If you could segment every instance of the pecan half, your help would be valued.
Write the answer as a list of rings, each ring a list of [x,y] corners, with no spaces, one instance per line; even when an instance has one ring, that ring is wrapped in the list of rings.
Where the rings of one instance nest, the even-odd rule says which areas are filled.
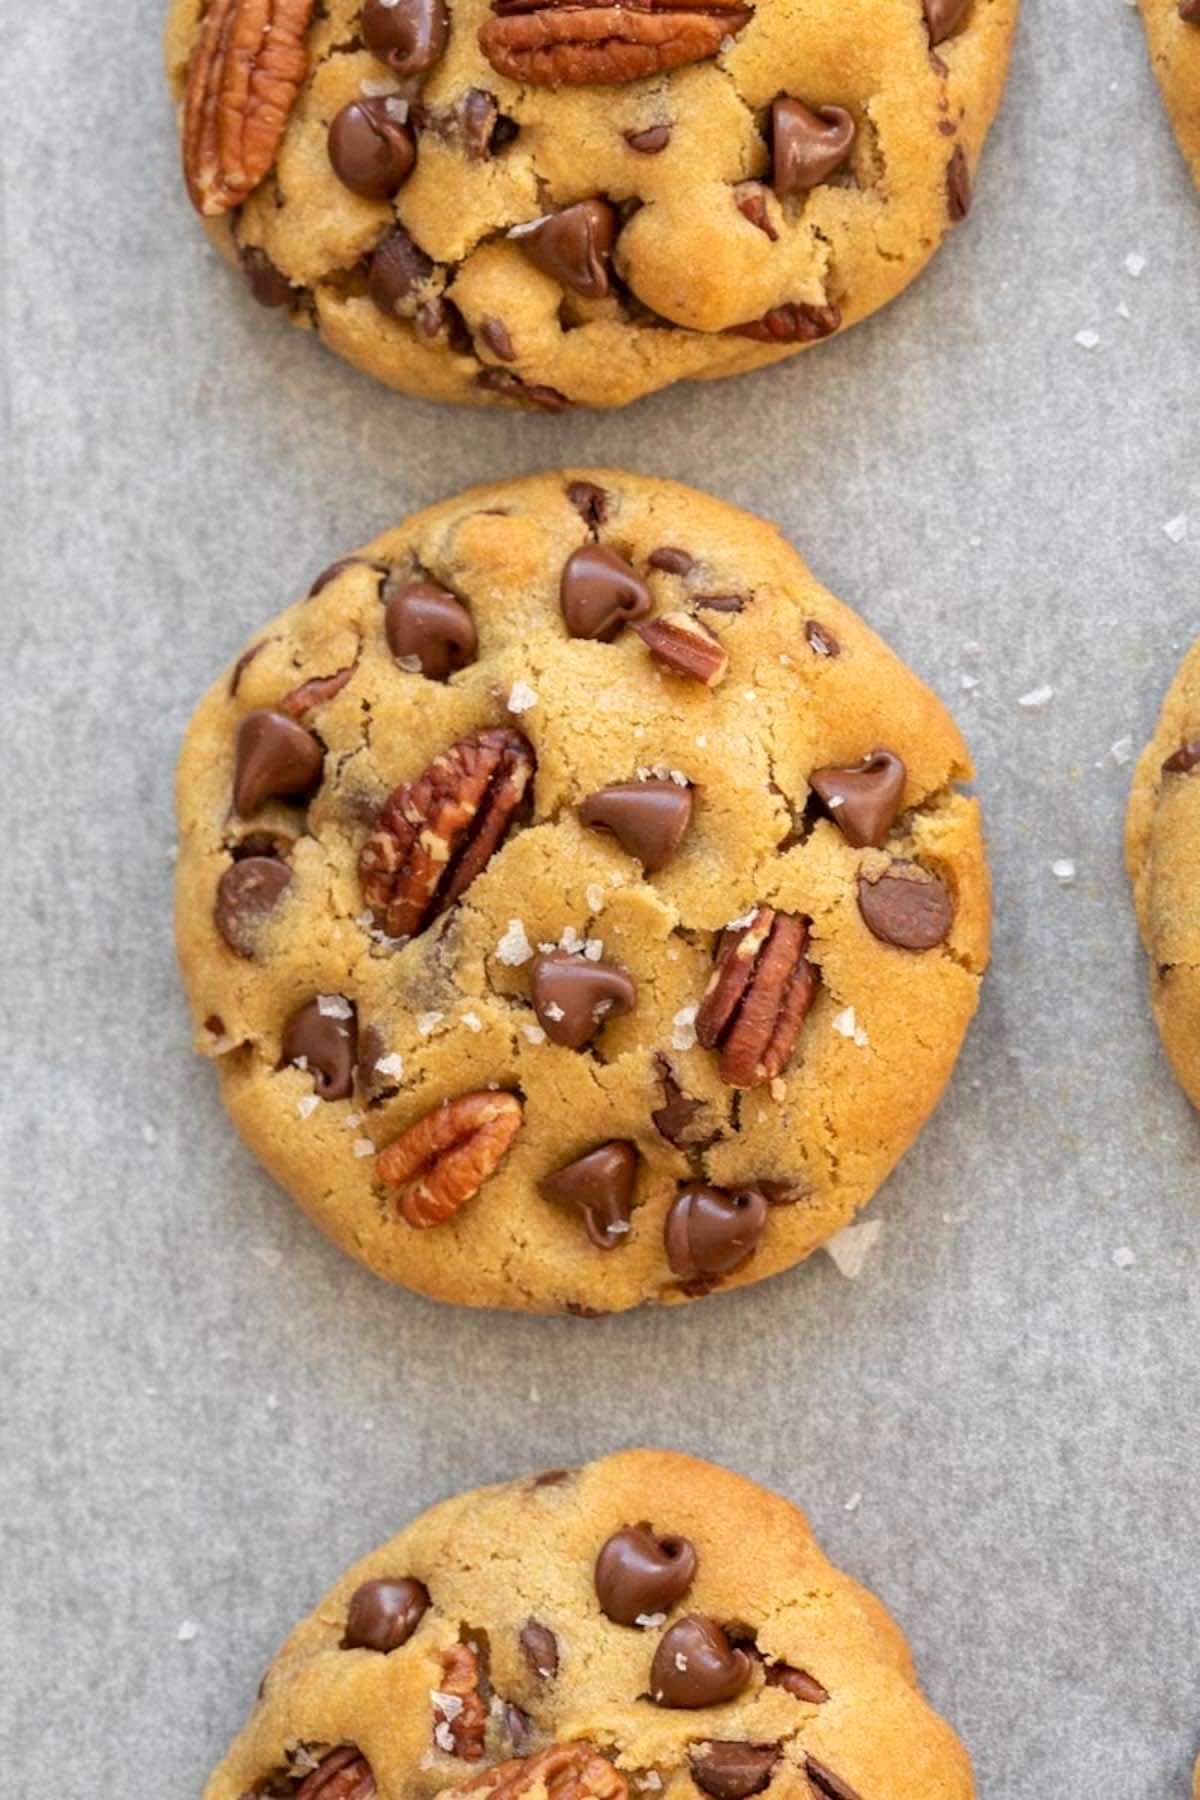
[[[728,655],[718,638],[701,622],[685,612],[675,611],[634,626],[653,658],[671,673],[713,688],[723,680],[728,670]]]
[[[515,81],[547,86],[602,85],[629,82],[717,55],[726,39],[743,28],[752,16],[752,9],[733,0],[710,0],[708,5],[679,4],[679,0],[616,0],[616,4],[538,3],[532,0],[493,0],[494,16],[479,31],[479,45],[494,68]]]
[[[191,60],[183,110],[183,163],[189,195],[200,214],[217,217],[241,204],[272,168],[308,64],[305,40],[315,0],[211,0]]]
[[[715,967],[695,1020],[696,1039],[709,1050],[719,1048],[719,1074],[728,1085],[747,1089],[773,1080],[787,1064],[817,989],[816,971],[805,955],[809,928],[801,918],[763,906],[757,909],[749,926],[724,932]]]
[[[508,1761],[482,1772],[451,1792],[455,1794],[484,1794],[488,1800],[512,1800],[543,1787],[549,1800],[628,1800],[628,1784],[610,1762],[586,1742],[568,1744],[557,1744],[532,1756]]]
[[[417,1230],[434,1226],[452,1217],[475,1195],[500,1164],[523,1120],[522,1102],[511,1093],[486,1089],[446,1100],[389,1144],[376,1159],[377,1178],[387,1187],[398,1189],[397,1204],[405,1221]]]
[[[519,732],[499,727],[461,740],[436,758],[416,780],[397,787],[381,809],[376,828],[360,851],[359,869],[364,897],[379,927],[391,938],[408,938],[424,928],[462,895],[500,846],[517,814],[535,767],[533,749]]]
[[[433,1694],[434,1740],[439,1749],[464,1760],[477,1761],[484,1755],[488,1710],[480,1692],[480,1667],[478,1653],[470,1644],[457,1644],[441,1654],[441,1660],[444,1672],[440,1688]]]
[[[377,1787],[370,1764],[353,1745],[344,1745],[328,1753],[309,1774],[296,1791],[294,1800],[368,1800],[377,1793]]]

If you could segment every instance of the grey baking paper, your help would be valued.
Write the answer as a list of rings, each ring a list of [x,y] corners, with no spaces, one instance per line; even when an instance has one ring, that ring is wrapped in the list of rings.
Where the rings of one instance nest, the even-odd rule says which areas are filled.
[[[722,385],[681,387],[615,416],[461,414],[389,395],[256,306],[208,248],[184,198],[159,63],[160,4],[0,3],[4,346],[3,683],[3,1502],[0,1791],[27,1800],[193,1797],[247,1711],[274,1648],[346,1564],[446,1493],[646,1441],[721,1460],[805,1506],[828,1553],[880,1593],[908,1630],[929,1695],[970,1744],[984,1800],[1182,1800],[1200,1738],[1199,1123],[1171,1080],[1153,1028],[1119,848],[1130,769],[1182,650],[1200,630],[1200,486],[1196,450],[1200,204],[1170,137],[1135,16],[1118,0],[1027,0],[1006,103],[982,164],[974,212],[918,284],[881,316],[791,363]],[[995,957],[979,1016],[942,1108],[867,1215],[884,1226],[856,1281],[821,1254],[788,1276],[697,1307],[588,1322],[454,1312],[385,1286],[327,1246],[233,1138],[209,1072],[191,1053],[170,928],[173,760],[192,703],[249,636],[341,551],[468,483],[569,461],[672,475],[777,519],[811,564],[949,701],[975,750],[996,883]]]

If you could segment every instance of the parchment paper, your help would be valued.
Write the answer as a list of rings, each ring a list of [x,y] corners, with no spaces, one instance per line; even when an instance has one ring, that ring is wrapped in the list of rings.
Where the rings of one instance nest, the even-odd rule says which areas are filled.
[[[676,389],[615,417],[461,415],[387,395],[254,305],[205,245],[183,197],[157,58],[161,4],[1,3],[0,126],[4,165],[3,882],[3,1533],[0,1789],[26,1800],[193,1797],[249,1707],[268,1656],[344,1565],[447,1492],[648,1440],[726,1461],[806,1506],[829,1553],[878,1590],[908,1628],[930,1695],[970,1742],[985,1800],[1182,1798],[1200,1735],[1200,1508],[1195,1423],[1200,1366],[1200,1125],[1171,1081],[1154,1035],[1119,851],[1130,744],[1140,747],[1180,653],[1200,628],[1196,375],[1200,360],[1200,205],[1169,137],[1135,16],[1118,0],[1028,0],[1006,106],[985,157],[974,213],[919,284],[882,316],[798,361],[723,385]],[[384,1286],[325,1245],[232,1137],[209,1074],[190,1052],[169,927],[172,761],[193,700],[249,634],[339,552],[471,481],[583,459],[674,475],[776,518],[834,592],[855,605],[957,710],[976,753],[996,878],[995,965],[968,1048],[939,1114],[872,1209],[885,1231],[853,1283],[823,1254],[786,1277],[698,1308],[585,1323],[453,1312]],[[1190,535],[1173,542],[1163,524],[1190,513]]]

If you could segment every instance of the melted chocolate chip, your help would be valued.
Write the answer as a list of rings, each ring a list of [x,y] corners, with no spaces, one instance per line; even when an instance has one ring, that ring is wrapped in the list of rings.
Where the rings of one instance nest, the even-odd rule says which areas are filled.
[[[809,785],[828,809],[846,841],[855,848],[882,847],[901,808],[906,780],[906,768],[901,758],[886,749],[876,749],[858,766],[847,768],[825,768],[812,772]]]
[[[262,640],[253,645],[239,656],[232,670],[228,690],[230,697],[236,697],[239,690],[242,676],[249,665],[266,647],[266,641]]]
[[[608,547],[600,544],[585,544],[571,554],[563,569],[560,585],[560,605],[569,636],[609,642],[624,624],[642,618],[649,612],[652,602],[649,588],[629,563]]]
[[[533,1742],[534,1732],[533,1719],[514,1703],[505,1701],[502,1712],[505,1731],[514,1750],[518,1755],[524,1755]]]
[[[273,309],[288,305],[296,298],[297,292],[282,271],[273,263],[264,250],[256,246],[242,246],[239,250],[239,262],[253,297],[261,306]]]
[[[677,1147],[690,1143],[711,1142],[711,1137],[701,1140],[689,1136],[691,1126],[696,1116],[705,1110],[704,1103],[685,1094],[678,1081],[668,1058],[657,1052],[655,1059],[656,1071],[663,1090],[663,1105],[651,1112],[652,1123],[663,1138]]]
[[[405,304],[413,301],[419,290],[433,276],[434,264],[402,227],[397,227],[376,249],[371,259],[367,277],[367,290],[370,298],[380,312],[393,318]]]
[[[589,828],[610,831],[629,854],[637,858],[648,873],[660,871],[676,853],[690,825],[693,802],[692,790],[670,780],[653,779],[642,782],[617,783],[594,792],[581,803],[578,810],[580,821]]]
[[[760,230],[773,242],[778,240],[778,233],[769,213],[765,192],[758,183],[747,184],[736,193],[737,209],[746,220]]]
[[[765,1679],[768,1686],[779,1687],[801,1702],[816,1705],[824,1704],[830,1697],[823,1685],[805,1671],[785,1663],[776,1663],[767,1666]]]
[[[391,95],[356,100],[343,107],[331,123],[327,144],[330,162],[342,185],[364,198],[381,201],[391,198],[405,182],[414,166],[416,154],[413,134],[407,122],[408,103]]]
[[[683,1598],[695,1578],[698,1560],[694,1546],[684,1536],[656,1534],[647,1522],[621,1528],[608,1539],[598,1554],[594,1571],[594,1586],[602,1610],[608,1618],[619,1625],[634,1626],[642,1620],[665,1614]]]
[[[805,637],[814,654],[828,658],[837,658],[840,654],[840,644],[831,632],[816,620],[807,620],[805,626]]]
[[[650,1680],[652,1699],[661,1706],[683,1709],[698,1709],[730,1701],[748,1685],[752,1676],[752,1660],[748,1651],[732,1646],[719,1624],[704,1615],[694,1614],[679,1621],[664,1633],[653,1658]]]
[[[711,610],[719,613],[735,615],[744,611],[748,603],[745,595],[735,594],[712,594],[697,596],[694,603],[697,610]]]
[[[580,1210],[589,1239],[600,1249],[611,1250],[626,1242],[636,1180],[638,1158],[635,1144],[624,1140],[614,1140],[601,1145],[540,1181],[540,1191],[548,1198]]]
[[[671,127],[667,124],[659,124],[635,130],[628,130],[623,133],[624,139],[631,149],[640,154],[649,155],[657,155],[667,147],[671,137]]]
[[[559,1664],[558,1644],[555,1634],[544,1624],[531,1618],[520,1631],[519,1640],[521,1651],[530,1670],[539,1680],[552,1680],[557,1673]]]
[[[1190,774],[1200,763],[1200,742],[1187,742],[1162,763],[1162,772],[1169,773]],[[1196,2],[1200,6],[1200,0]]]
[[[381,593],[385,603],[385,634],[390,651],[398,659],[416,659],[422,675],[441,682],[476,659],[477,635],[471,616],[458,597],[433,583],[413,578],[389,578]]]
[[[348,1019],[322,1012],[320,1000],[313,999],[294,1011],[284,1026],[281,1044],[281,1065],[294,1064],[302,1058],[313,1077],[313,1090],[322,1101],[340,1100],[351,1094],[356,1056],[357,1019],[352,1007]]]
[[[795,97],[784,95],[774,102],[771,115],[773,183],[776,194],[782,198],[806,191],[825,181],[846,158],[854,140],[856,128],[852,116],[840,106],[825,106],[813,110]]]
[[[575,1049],[583,1048],[596,1036],[610,1015],[628,1012],[636,1006],[637,986],[624,968],[600,961],[592,961],[563,951],[540,954],[534,961],[531,976],[531,999],[538,1019],[551,1043]]]
[[[589,199],[526,225],[511,228],[509,235],[535,267],[562,286],[589,300],[605,299],[610,291],[609,262],[617,231],[616,209],[602,199]]]
[[[253,957],[260,929],[291,881],[291,870],[285,862],[273,856],[250,856],[232,863],[224,872],[218,884],[214,907],[214,921],[217,931],[231,950],[243,958]]]
[[[610,495],[603,489],[590,481],[578,480],[570,483],[567,488],[567,499],[590,527],[597,527],[608,519],[610,507]]]
[[[946,182],[947,201],[949,216],[952,222],[959,223],[968,216],[972,199],[972,186],[970,170],[965,150],[961,144],[954,149],[947,167]]]
[[[950,894],[943,881],[910,862],[894,861],[887,872],[875,880],[860,876],[858,887],[859,908],[865,923],[875,937],[888,944],[911,951],[926,951],[944,942],[952,925],[954,910]]]
[[[857,1792],[825,1765],[812,1756],[807,1754],[805,1761],[805,1770],[811,1785],[820,1800],[862,1800]]]
[[[342,1648],[362,1648],[386,1654],[400,1647],[410,1639],[431,1603],[429,1593],[422,1583],[410,1577],[396,1579],[376,1579],[365,1582],[356,1589],[350,1600]]]
[[[516,351],[509,331],[503,320],[492,316],[482,318],[479,327],[479,337],[487,348],[501,361],[511,362],[516,360]]]
[[[425,72],[439,60],[445,48],[449,27],[447,10],[443,0],[364,0],[361,16],[362,35],[371,52],[385,62],[397,76],[406,77]]]
[[[734,1741],[712,1741],[696,1747],[690,1753],[691,1774],[696,1785],[713,1800],[747,1800],[767,1787],[780,1757],[780,1745],[763,1745]]]
[[[683,1280],[727,1274],[742,1264],[756,1249],[766,1225],[768,1209],[764,1194],[753,1187],[733,1191],[701,1184],[683,1188],[672,1204],[665,1221],[664,1238],[668,1261],[673,1272]]]
[[[238,730],[235,749],[234,809],[241,818],[252,818],[270,798],[308,795],[319,781],[323,766],[323,750],[318,740],[300,724],[280,712],[268,709],[256,709],[245,716]]]
[[[651,553],[648,559],[648,566],[659,571],[683,577],[691,573],[697,565],[695,560],[689,553],[675,546],[662,546]]]
[[[374,562],[370,559],[355,555],[351,555],[339,559],[322,570],[312,583],[308,592],[308,599],[314,599],[347,570],[353,567],[362,566],[374,569],[378,572],[385,572],[383,565]]]
[[[970,0],[923,0],[925,18],[931,46],[937,46],[953,32],[967,10]]]

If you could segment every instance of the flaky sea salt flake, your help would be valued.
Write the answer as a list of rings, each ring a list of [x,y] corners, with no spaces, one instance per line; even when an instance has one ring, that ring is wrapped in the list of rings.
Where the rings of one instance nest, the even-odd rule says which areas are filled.
[[[478,1015],[472,1009],[461,1014],[461,1023],[474,1033],[482,1032],[483,1025]]]
[[[529,960],[534,953],[522,922],[518,917],[509,920],[507,929],[498,942],[496,949],[497,959],[506,966],[517,967]]]
[[[1099,333],[1089,328],[1080,331],[1075,334],[1074,341],[1078,346],[1090,352],[1098,348],[1101,342]]]
[[[314,1094],[304,1096],[298,1101],[296,1109],[299,1116],[302,1120],[307,1120],[320,1104],[319,1098]]]
[[[836,1013],[831,1022],[833,1029],[840,1035],[852,1041],[861,1049],[869,1046],[869,1038],[864,1028],[857,1024],[854,1006],[849,1006]]]
[[[374,1066],[375,1072],[389,1078],[399,1080],[403,1077],[404,1064],[402,1056],[398,1053],[392,1052],[377,1060]]]
[[[673,1016],[672,1027],[672,1046],[678,1050],[688,1050],[696,1045],[695,1020],[699,1006],[692,1004],[681,1009]]]
[[[443,1011],[429,1011],[418,1015],[417,1022],[418,1033],[423,1037],[428,1037],[444,1019],[445,1015]]]
[[[189,1618],[182,1621],[179,1626],[176,1634],[178,1643],[186,1643],[194,1641],[199,1634],[200,1628],[197,1622]]]
[[[374,1156],[376,1152],[376,1146],[371,1139],[364,1137],[359,1137],[354,1140],[352,1147],[354,1156],[359,1159],[363,1159]]]
[[[592,883],[587,886],[585,894],[586,902],[591,913],[599,913],[604,909],[606,898],[603,886],[598,883]]]
[[[507,707],[509,712],[518,715],[530,710],[538,704],[538,696],[536,690],[519,678],[513,685],[508,696]]]
[[[1049,684],[1042,684],[1018,697],[1017,704],[1027,710],[1039,710],[1045,707],[1054,696],[1054,688]]]
[[[342,1021],[349,1020],[353,1015],[353,1007],[342,995],[322,995],[317,996],[318,1013],[322,1016]]]
[[[1128,1246],[1120,1246],[1112,1252],[1111,1260],[1116,1268],[1125,1269],[1134,1265],[1136,1261],[1135,1252]]]
[[[883,1230],[883,1223],[878,1219],[842,1228],[821,1246],[834,1262],[840,1273],[849,1280],[858,1279],[867,1258]]]
[[[533,1023],[526,1023],[521,1026],[522,1033],[530,1044],[537,1045],[543,1044],[546,1040],[546,1033],[540,1025]]]
[[[1134,251],[1127,254],[1124,260],[1124,267],[1128,274],[1135,279],[1140,278],[1145,269],[1147,260],[1144,254]]]
[[[1188,534],[1189,523],[1187,514],[1181,514],[1175,516],[1163,524],[1162,530],[1171,542],[1177,544],[1185,540]]]
[[[1073,860],[1068,858],[1060,858],[1052,862],[1051,869],[1054,876],[1062,885],[1068,885],[1074,882],[1076,875],[1076,866]]]
[[[655,1629],[664,1624],[667,1616],[666,1612],[648,1612],[637,1615],[635,1622],[638,1626],[649,1629]]]

